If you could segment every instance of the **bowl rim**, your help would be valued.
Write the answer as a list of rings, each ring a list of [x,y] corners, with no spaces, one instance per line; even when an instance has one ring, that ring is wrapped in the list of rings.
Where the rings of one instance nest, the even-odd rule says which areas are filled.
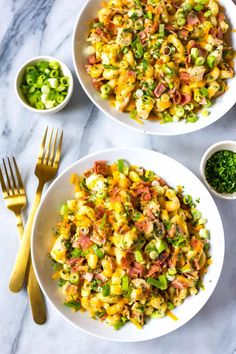
[[[16,95],[19,101],[24,107],[32,112],[38,113],[41,114],[51,113],[55,113],[63,109],[70,99],[73,91],[74,85],[74,81],[72,73],[69,67],[61,60],[55,57],[46,55],[39,55],[41,56],[36,56],[29,59],[23,63],[17,71],[15,78],[14,86]],[[68,87],[68,92],[64,99],[61,103],[56,106],[49,109],[37,109],[33,107],[29,104],[24,101],[19,94],[20,90],[19,82],[18,81],[19,77],[25,69],[27,65],[31,64],[29,63],[40,61],[40,60],[49,61],[56,61],[60,64],[62,72],[64,72],[63,67],[68,71],[68,75],[70,79],[70,83]]]
[[[222,199],[227,200],[235,200],[236,198],[236,191],[232,194],[218,193],[220,192],[215,191],[213,187],[210,185],[206,179],[205,172],[205,168],[207,160],[216,152],[222,150],[220,147],[225,145],[227,146],[228,145],[229,146],[229,150],[232,151],[232,149],[230,149],[230,146],[234,145],[236,151],[236,140],[224,140],[217,142],[208,147],[206,151],[204,153],[201,159],[200,166],[200,173],[203,180],[205,184],[211,193],[216,196]],[[214,152],[212,151],[215,150]]]
[[[140,133],[144,133],[149,135],[162,136],[176,136],[193,133],[201,130],[210,126],[218,121],[226,115],[232,108],[236,103],[236,96],[227,107],[225,113],[215,120],[209,121],[203,126],[201,126],[196,129],[193,128],[188,131],[180,132],[171,131],[167,132],[163,132],[153,131],[149,129],[144,129],[141,125],[137,126],[138,127],[127,124],[125,118],[124,121],[117,118],[110,113],[106,111],[107,110],[100,105],[85,86],[85,85],[76,64],[76,34],[78,27],[80,19],[81,18],[85,8],[87,7],[88,3],[93,0],[86,0],[79,12],[77,17],[75,23],[72,36],[72,56],[74,68],[78,79],[84,91],[88,97],[97,108],[98,109],[103,112],[106,117],[111,119],[115,122],[127,128],[133,129],[135,131]],[[232,0],[227,0],[233,5],[234,5],[236,9],[236,3]],[[235,82],[236,80],[236,74],[235,76]],[[235,61],[236,64],[236,58]],[[194,127],[194,125],[191,126]]]
[[[116,148],[110,148],[97,151],[84,156],[71,164],[56,177],[50,185],[44,194],[41,200],[36,213],[33,224],[31,242],[32,262],[36,277],[42,291],[44,295],[49,302],[52,306],[60,315],[64,319],[75,328],[85,333],[100,339],[104,339],[113,342],[133,343],[146,341],[159,338],[166,335],[170,334],[174,332],[185,325],[191,320],[200,312],[210,299],[215,290],[220,278],[222,271],[224,262],[225,252],[225,240],[224,229],[220,213],[216,204],[210,193],[198,177],[189,169],[183,164],[177,160],[163,153],[150,149],[145,148],[125,147],[118,147]],[[142,338],[133,340],[131,339],[120,339],[108,337],[94,333],[84,328],[80,327],[69,318],[57,308],[53,301],[47,293],[46,289],[42,285],[36,264],[35,256],[34,251],[35,251],[34,244],[34,240],[36,232],[36,222],[38,218],[42,204],[53,187],[62,176],[68,171],[79,163],[89,158],[94,157],[98,154],[100,155],[109,151],[118,151],[120,150],[127,150],[135,152],[141,151],[152,152],[165,156],[168,160],[173,161],[186,169],[200,182],[207,193],[209,197],[214,203],[218,212],[219,219],[221,232],[223,237],[222,240],[222,259],[220,260],[221,264],[219,273],[216,275],[214,287],[212,288],[206,300],[199,310],[192,316],[179,326],[167,333],[161,335],[157,337],[151,337],[143,339]]]

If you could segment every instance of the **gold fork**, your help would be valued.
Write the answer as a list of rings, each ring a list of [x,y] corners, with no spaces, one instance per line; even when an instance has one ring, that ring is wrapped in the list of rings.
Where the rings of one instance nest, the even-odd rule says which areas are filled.
[[[59,165],[63,135],[63,132],[61,132],[60,138],[58,143],[58,128],[54,135],[54,129],[52,129],[47,145],[46,144],[48,129],[47,127],[42,142],[40,149],[37,161],[35,170],[35,174],[38,179],[38,185],[33,203],[18,252],[13,268],[10,278],[9,285],[9,289],[13,292],[19,292],[23,285],[27,264],[30,252],[30,241],[33,223],[36,212],[41,199],[42,193],[45,183],[49,181],[54,178],[57,172]]]
[[[27,202],[26,195],[24,187],[18,167],[14,157],[12,158],[14,167],[12,165],[9,158],[7,158],[9,169],[6,165],[4,158],[3,163],[7,183],[7,187],[6,185],[1,168],[0,169],[0,181],[5,202],[7,208],[15,214],[17,222],[17,229],[21,240],[24,230],[24,228],[22,219],[21,212],[25,207]],[[30,301],[33,319],[38,324],[43,324],[46,319],[46,314],[44,302],[39,286],[37,282],[31,262],[31,258],[30,257],[28,267],[27,288],[28,296]],[[11,171],[8,174],[8,170]]]

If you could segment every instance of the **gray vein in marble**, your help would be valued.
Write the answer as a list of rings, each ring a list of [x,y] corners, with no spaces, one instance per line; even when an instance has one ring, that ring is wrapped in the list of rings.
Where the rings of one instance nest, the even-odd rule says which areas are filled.
[[[18,349],[21,336],[21,334],[24,328],[24,324],[27,312],[28,304],[26,304],[25,308],[22,315],[22,318],[19,325],[18,331],[17,331],[15,336],[11,347],[10,354],[14,354],[16,353]]]
[[[83,131],[81,138],[80,145],[81,146],[80,153],[80,157],[85,156],[87,151],[87,147],[89,142],[89,138],[91,129],[91,127],[94,123],[97,117],[98,110],[96,106],[94,105],[93,105],[85,125]]]
[[[0,60],[1,64],[0,69],[0,77],[7,71],[9,70],[12,62],[18,50],[28,35],[34,33],[38,29],[42,31],[42,37],[43,35],[43,29],[45,29],[45,23],[47,16],[51,9],[54,2],[54,0],[37,0],[33,1],[29,0],[23,4],[15,14],[6,32],[0,45]],[[24,26],[21,26],[23,22]]]
[[[68,33],[63,39],[56,47],[53,51],[52,53],[54,56],[54,53],[58,51],[64,43],[71,35],[71,33]]]

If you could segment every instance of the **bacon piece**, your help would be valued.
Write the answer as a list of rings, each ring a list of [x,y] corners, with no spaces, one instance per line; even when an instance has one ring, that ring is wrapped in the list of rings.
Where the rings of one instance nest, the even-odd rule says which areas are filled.
[[[189,31],[185,29],[182,29],[180,32],[180,34],[184,40],[187,40],[189,33]]]
[[[219,27],[217,31],[217,33],[216,37],[221,40],[223,39],[223,32],[221,28]]]
[[[142,264],[135,262],[134,267],[130,267],[128,271],[128,275],[132,278],[137,278],[144,275],[145,268],[144,267]]]
[[[94,172],[98,174],[102,174],[102,175],[106,176],[107,172],[107,165],[106,161],[101,160],[99,161],[95,161],[94,166]]]
[[[193,25],[201,24],[200,23],[200,21],[198,17],[194,12],[190,12],[187,17],[187,20],[188,24]]]
[[[88,170],[87,170],[84,172],[84,176],[87,178],[88,177],[94,172],[93,168],[92,168]]]
[[[185,83],[189,83],[190,79],[190,77],[189,73],[185,72],[180,72],[180,81],[183,81]]]
[[[122,257],[121,260],[121,268],[124,269],[128,270],[129,268],[129,266],[128,261],[126,257]]]
[[[89,282],[91,282],[93,278],[93,273],[86,272],[86,273],[82,275],[82,278],[88,281]]]
[[[112,202],[121,202],[121,198],[119,194],[120,190],[121,189],[117,186],[114,186],[114,187],[110,193],[110,198]]]
[[[141,200],[144,201],[150,201],[152,197],[150,191],[148,187],[145,187],[143,190],[141,197]]]
[[[197,15],[199,20],[201,24],[205,21],[206,18],[204,17],[204,13],[205,12],[201,11],[197,13],[199,14]]]
[[[150,221],[146,219],[143,219],[145,220],[135,222],[135,226],[137,227],[139,231],[145,233],[150,234],[153,230],[153,222]]]
[[[149,208],[146,208],[145,213],[148,218],[148,219],[152,221],[156,219],[156,217],[152,211],[151,208],[147,207]]]
[[[104,283],[106,280],[107,282],[107,278],[101,273],[97,274],[96,274],[95,278],[100,280]]]
[[[81,258],[76,257],[76,258],[69,259],[68,262],[68,263],[71,267],[78,264],[82,264],[84,260],[85,259]]]
[[[103,84],[103,78],[99,78],[101,79],[92,79],[93,84],[94,88],[98,91],[100,91],[100,89]]]
[[[219,12],[216,17],[218,22],[222,22],[223,21],[226,19],[225,14],[221,12]]]
[[[176,90],[172,97],[173,100],[175,104],[180,104],[181,100],[181,96],[180,92]]]
[[[94,213],[95,213],[94,215],[97,220],[101,219],[105,213],[105,208],[103,206],[99,206],[95,208]]]
[[[144,44],[144,43],[147,39],[147,33],[144,31],[139,32],[138,34],[140,38],[141,43]]]
[[[179,279],[175,279],[175,280],[171,282],[171,286],[172,286],[177,289],[181,289],[188,288],[188,284],[187,284],[183,282]]]
[[[160,264],[158,260],[157,262],[154,262],[156,263],[152,265],[148,273],[147,272],[147,277],[149,277],[153,275],[159,271],[161,267],[160,268]]]
[[[161,83],[159,83],[156,87],[154,91],[154,93],[155,97],[159,98],[165,91],[166,89],[165,85]]]
[[[96,56],[97,55],[93,54],[89,56],[88,59],[88,63],[91,64],[95,64],[96,62]]]
[[[87,236],[81,236],[78,240],[79,243],[82,249],[84,250],[92,246],[92,243],[89,237]]]
[[[190,103],[192,99],[192,95],[190,94],[182,94],[181,97],[181,101],[180,103],[182,106],[189,103],[189,101]]]

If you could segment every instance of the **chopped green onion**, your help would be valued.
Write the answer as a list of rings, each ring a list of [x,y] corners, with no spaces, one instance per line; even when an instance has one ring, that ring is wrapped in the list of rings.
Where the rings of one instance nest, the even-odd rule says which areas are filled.
[[[213,69],[214,66],[216,61],[216,57],[212,55],[209,55],[207,58],[207,63],[210,68]]]
[[[185,195],[183,198],[183,203],[186,205],[192,204],[192,200],[193,201],[191,196],[189,195]]]
[[[139,263],[143,263],[144,261],[144,260],[140,251],[138,250],[136,250],[135,253],[135,260]]]
[[[204,87],[200,89],[200,94],[205,97],[208,96],[208,89]]]
[[[202,228],[204,229],[200,229],[199,234],[200,237],[202,238],[209,239],[210,234],[208,229]]]
[[[79,280],[79,276],[78,273],[73,272],[73,273],[70,274],[70,276],[69,281],[73,284],[77,284]]]
[[[191,208],[191,213],[192,215],[195,220],[199,220],[202,216],[202,213],[198,210],[194,208]]]
[[[164,37],[165,33],[165,24],[160,24],[159,27],[159,36]]]
[[[65,302],[64,301],[64,305],[68,307],[72,308],[77,311],[81,308],[80,302],[79,304],[78,302],[71,300],[73,301]]]
[[[107,283],[103,285],[102,290],[102,295],[105,296],[105,297],[110,295],[110,285],[111,284]]]
[[[99,256],[97,257],[101,259],[104,257],[104,253],[103,250],[96,245],[92,245],[94,246],[92,247],[94,251],[95,255]]]
[[[194,48],[196,47],[192,48],[191,49],[191,53],[190,51],[192,58],[193,56],[194,61],[195,60],[197,59],[199,55],[199,51],[198,48]]]
[[[167,303],[167,307],[169,310],[173,310],[175,307],[172,303],[168,301]]]
[[[147,283],[153,286],[162,290],[166,290],[167,288],[167,280],[165,275],[161,275],[157,278],[159,279],[149,278],[147,279]]]
[[[165,241],[159,238],[156,240],[156,248],[159,254],[168,248],[168,247]]]
[[[64,216],[68,215],[69,208],[68,208],[67,204],[62,204],[60,209],[60,213],[63,217]]]
[[[129,279],[127,275],[124,275],[121,279],[121,283],[122,291],[124,292],[128,292],[129,288]]]
[[[100,230],[103,230],[105,226],[106,222],[107,214],[105,213],[102,218],[101,221],[100,228],[99,226]]]
[[[72,252],[71,251],[71,256],[76,257],[80,257],[82,254],[83,250],[78,248],[74,248]]]
[[[195,65],[198,66],[202,66],[204,64],[205,60],[203,57],[198,57],[195,61]]]

